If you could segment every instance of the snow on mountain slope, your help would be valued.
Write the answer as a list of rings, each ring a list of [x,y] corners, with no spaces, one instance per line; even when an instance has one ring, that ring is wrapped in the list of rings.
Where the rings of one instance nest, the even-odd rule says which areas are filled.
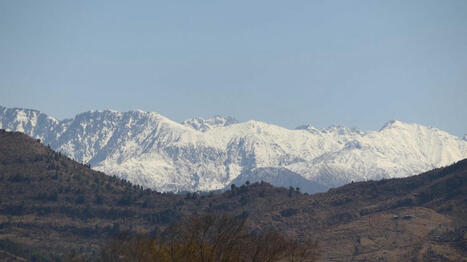
[[[34,137],[41,137],[39,138],[49,141],[46,143],[56,144],[58,138],[63,134],[66,121],[62,121],[63,125],[59,121],[36,110],[13,108],[10,109],[0,106],[0,128],[22,132]]]
[[[372,131],[347,143],[339,150],[325,154],[304,165],[289,166],[290,170],[299,173],[307,178],[324,184],[331,185],[340,183],[337,179],[342,179],[346,181],[354,181],[392,177],[402,177],[434,168],[451,164],[453,160],[457,158],[461,159],[466,157],[467,144],[460,139],[438,129],[414,124],[409,124],[398,121],[389,121],[379,132]],[[332,176],[337,173],[341,176]]]
[[[205,119],[198,117],[188,119],[182,122],[183,125],[191,127],[196,130],[201,131],[206,131],[214,128],[227,126],[233,124],[238,123],[238,122],[235,118],[231,117],[214,116],[214,117],[207,119]]]
[[[238,122],[232,118],[215,117],[210,119],[195,118],[177,123],[157,113],[135,110],[123,113],[111,110],[86,112],[78,115],[74,118],[60,121],[34,110],[0,107],[0,128],[19,131],[39,139],[80,162],[88,162],[96,169],[111,175],[121,176],[135,183],[163,191],[196,190],[211,190],[223,188],[236,179],[240,180],[246,177],[253,182],[254,176],[267,178],[284,186],[288,178],[291,184],[301,181],[295,175],[299,175],[315,184],[326,187],[334,187],[353,181],[407,176],[448,164],[467,157],[467,141],[434,128],[394,121],[389,122],[379,131],[364,132],[360,130],[337,126],[319,130],[309,125],[292,130],[258,121]],[[270,171],[269,177],[264,171]]]

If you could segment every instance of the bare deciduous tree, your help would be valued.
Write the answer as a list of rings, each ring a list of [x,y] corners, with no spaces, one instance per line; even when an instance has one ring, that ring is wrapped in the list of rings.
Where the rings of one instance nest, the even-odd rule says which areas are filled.
[[[136,261],[140,262],[147,261],[175,262],[182,261],[205,262],[235,262],[240,261],[255,262],[289,261],[294,262],[317,261],[318,251],[316,242],[290,239],[276,232],[268,232],[253,234],[247,232],[245,225],[245,219],[223,216],[205,216],[200,218],[193,218],[176,224],[154,239],[147,237],[124,234],[110,242],[102,252],[99,260],[104,262],[111,261]]]

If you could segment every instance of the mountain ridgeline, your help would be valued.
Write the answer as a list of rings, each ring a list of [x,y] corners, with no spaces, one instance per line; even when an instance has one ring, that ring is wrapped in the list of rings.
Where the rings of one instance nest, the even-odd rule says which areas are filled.
[[[408,176],[449,164],[467,157],[467,141],[435,128],[395,121],[388,122],[381,130],[368,132],[337,126],[319,130],[307,124],[292,130],[257,121],[239,122],[232,118],[215,117],[210,119],[195,118],[177,123],[157,113],[135,110],[123,113],[110,110],[85,112],[71,119],[59,120],[35,110],[0,107],[0,128],[23,132],[79,162],[88,163],[95,169],[130,181],[135,184],[161,191],[205,191],[229,188],[231,184],[248,179],[252,182],[264,180],[277,186],[303,186],[303,190],[311,193],[322,191],[351,182]]]
[[[231,185],[230,189],[220,194],[209,194],[187,193],[183,194],[161,193],[132,184],[115,176],[109,176],[76,162],[62,154],[21,133],[0,131],[0,259],[5,260],[57,261],[73,252],[96,258],[107,244],[111,236],[124,232],[152,237],[162,234],[174,223],[194,216],[221,215],[246,219],[248,230],[257,234],[270,230],[298,239],[312,239],[317,242],[321,261],[464,261],[467,256],[466,241],[467,219],[467,159],[448,166],[407,178],[385,179],[379,181],[357,182],[314,195],[303,194],[300,188],[278,188],[266,183],[251,183]]]

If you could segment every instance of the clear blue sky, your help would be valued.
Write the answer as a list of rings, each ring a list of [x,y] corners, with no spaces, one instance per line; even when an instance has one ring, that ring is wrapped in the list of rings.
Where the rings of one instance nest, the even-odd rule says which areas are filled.
[[[138,108],[158,112],[177,121],[194,116],[231,115],[242,121],[254,119],[292,128],[307,123],[320,127],[338,124],[365,129],[378,129],[388,120],[394,119],[434,126],[460,136],[467,132],[467,1],[463,0],[341,1],[255,1],[249,0],[219,1],[43,1],[0,0],[0,106],[35,108],[61,119],[71,117],[82,111],[111,108],[121,111]]]

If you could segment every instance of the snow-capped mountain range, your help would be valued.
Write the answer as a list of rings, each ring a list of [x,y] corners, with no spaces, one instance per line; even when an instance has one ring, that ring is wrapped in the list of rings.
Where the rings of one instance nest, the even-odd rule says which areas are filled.
[[[88,163],[95,169],[125,178],[134,183],[162,191],[188,191],[221,189],[235,182],[262,180],[281,186],[302,186],[307,192],[320,191],[354,181],[408,176],[449,164],[467,157],[467,141],[436,128],[396,121],[387,122],[379,131],[366,132],[340,126],[318,129],[310,125],[301,126],[293,130],[274,125],[256,121],[239,122],[234,119],[217,116],[210,119],[194,118],[178,123],[157,113],[135,110],[123,113],[111,110],[86,112],[79,114],[72,119],[58,120],[36,110],[0,107],[0,128],[25,133],[78,161]]]

